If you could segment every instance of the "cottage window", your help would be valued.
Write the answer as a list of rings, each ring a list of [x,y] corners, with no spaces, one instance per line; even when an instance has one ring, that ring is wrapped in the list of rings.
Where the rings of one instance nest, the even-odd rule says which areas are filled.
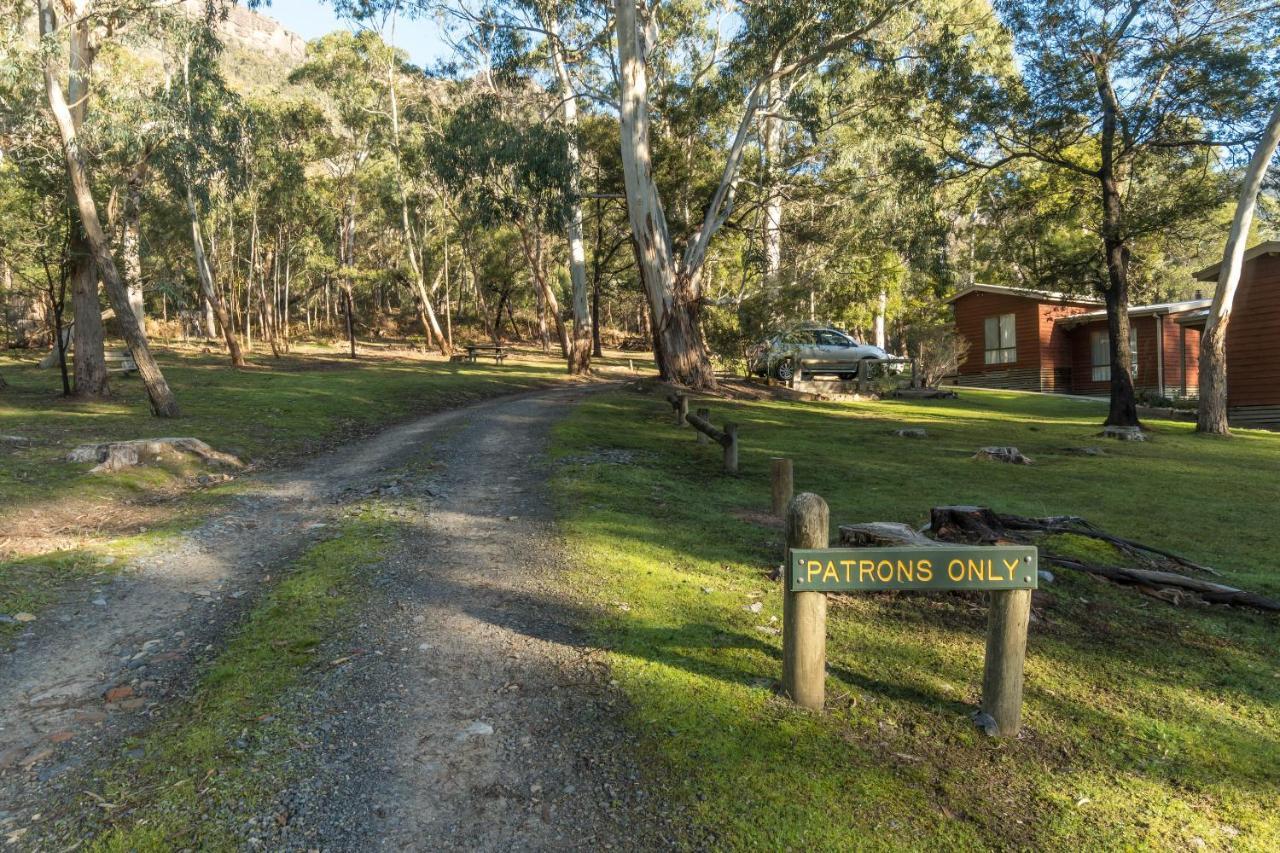
[[[1010,313],[986,318],[985,323],[985,364],[1010,364],[1017,361],[1015,322],[1015,315]]]
[[[1095,331],[1092,336],[1091,343],[1092,380],[1096,382],[1110,381],[1111,377],[1109,342],[1109,331]],[[1136,378],[1138,370],[1137,328],[1130,326],[1131,377]]]

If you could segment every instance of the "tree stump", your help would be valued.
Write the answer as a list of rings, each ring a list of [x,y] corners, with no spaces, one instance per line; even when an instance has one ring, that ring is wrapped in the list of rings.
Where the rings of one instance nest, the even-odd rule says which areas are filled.
[[[979,544],[993,544],[1007,539],[1007,533],[1000,519],[990,508],[984,507],[955,505],[931,508],[930,531],[937,539],[948,542]]]

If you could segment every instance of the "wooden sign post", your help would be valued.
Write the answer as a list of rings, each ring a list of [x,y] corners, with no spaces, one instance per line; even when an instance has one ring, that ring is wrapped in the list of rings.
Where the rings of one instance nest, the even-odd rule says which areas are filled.
[[[796,589],[795,582],[796,563],[789,559],[784,577],[783,638],[783,693],[799,705],[811,710],[822,711],[825,699],[825,662],[826,600],[824,592]],[[786,517],[786,538],[789,554],[801,549],[825,548],[829,541],[829,511],[826,502],[819,495],[803,493],[791,500]]]
[[[1038,580],[1038,551],[1031,546],[961,546],[942,543],[926,546],[869,548],[826,548],[828,519],[827,505],[817,495],[801,494],[792,499],[787,516],[787,557],[784,594],[783,691],[801,706],[819,710],[822,706],[823,660],[825,656],[825,593],[878,590],[987,590],[991,596],[981,704],[974,720],[990,735],[1015,736],[1020,724],[1023,673],[1031,597]]]
[[[788,458],[771,458],[771,509],[774,516],[780,518],[784,517],[794,492],[794,481],[792,460]]]

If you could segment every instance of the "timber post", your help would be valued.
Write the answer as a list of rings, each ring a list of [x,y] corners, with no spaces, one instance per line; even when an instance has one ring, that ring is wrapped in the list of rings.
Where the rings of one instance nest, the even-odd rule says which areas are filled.
[[[724,440],[722,445],[724,450],[723,463],[725,473],[738,474],[738,446],[737,425],[727,421],[724,428]]]
[[[684,426],[688,412],[688,398],[682,393],[676,393],[667,397],[673,408],[673,418],[675,426]]]
[[[787,552],[784,574],[783,633],[783,694],[797,704],[810,710],[820,711],[824,708],[825,694],[826,597],[822,591],[792,591],[792,574],[797,571],[795,562],[791,557],[791,550],[824,548],[828,547],[829,513],[828,505],[819,495],[803,493],[791,499],[786,512],[786,532]]]
[[[696,412],[696,416],[706,422],[710,423],[710,412],[709,408],[699,408]],[[696,441],[699,444],[707,444],[710,440],[706,433],[695,429]]]
[[[917,358],[913,357],[910,361],[910,368],[911,372],[910,383],[910,388],[917,389],[922,387],[919,376],[919,362]]]
[[[788,458],[771,458],[771,511],[774,516],[781,518],[785,516],[788,505],[793,495],[794,487],[793,467],[792,460]]]
[[[990,734],[1002,737],[1015,736],[1019,730],[1022,701],[1023,676],[1032,591],[1028,589],[994,590],[989,593],[989,618],[980,713],[990,719],[980,721]]]

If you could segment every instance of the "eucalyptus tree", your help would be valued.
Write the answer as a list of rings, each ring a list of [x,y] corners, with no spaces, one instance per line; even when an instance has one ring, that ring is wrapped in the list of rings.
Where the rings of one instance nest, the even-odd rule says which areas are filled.
[[[510,0],[500,3],[482,3],[476,11],[464,0],[446,6],[453,18],[467,30],[456,42],[472,67],[484,68],[486,63],[498,63],[503,74],[524,73],[552,94],[542,119],[560,124],[563,129],[568,190],[564,228],[567,242],[573,324],[568,359],[569,372],[576,374],[588,374],[593,351],[594,323],[588,278],[583,203],[581,189],[583,161],[580,138],[580,102],[587,90],[598,84],[599,70],[590,63],[591,54],[608,30],[607,22],[591,15],[585,5],[567,0]]]
[[[998,0],[995,5],[1019,62],[1001,74],[978,69],[990,63],[961,38],[931,58],[940,83],[935,91],[937,111],[962,118],[971,132],[938,140],[955,163],[965,168],[997,169],[1028,158],[1074,175],[1089,186],[1096,206],[1099,268],[1093,284],[1105,300],[1109,327],[1111,399],[1106,423],[1125,427],[1138,424],[1129,348],[1130,267],[1134,240],[1222,200],[1223,183],[1210,162],[1218,151],[1238,149],[1256,139],[1268,108],[1259,98],[1274,78],[1275,7],[1267,0]],[[1185,175],[1200,163],[1204,181],[1187,180],[1158,196],[1150,194],[1153,172],[1169,169],[1174,161]]]
[[[101,28],[112,34],[119,32],[114,25],[126,19],[121,9],[92,3],[87,0],[38,0],[39,29],[44,56],[42,69],[47,103],[59,133],[71,197],[74,202],[93,262],[102,279],[117,320],[148,394],[153,414],[163,417],[176,417],[179,413],[178,404],[149,348],[145,332],[131,308],[125,282],[116,265],[111,244],[102,222],[93,186],[92,164],[82,145],[81,130],[89,103],[90,88],[88,82]],[[68,85],[64,88],[58,57],[65,38],[68,51]]]
[[[540,300],[554,320],[562,353],[568,358],[572,349],[545,263],[544,231],[562,228],[569,213],[570,188],[569,163],[563,128],[539,121],[517,99],[485,91],[462,100],[451,115],[433,149],[433,168],[445,187],[456,196],[470,219],[493,226],[514,222],[521,236],[521,246]]]
[[[615,0],[615,17],[622,161],[629,214],[641,278],[651,305],[664,375],[694,387],[713,387],[715,378],[697,318],[703,301],[703,271],[712,239],[730,219],[737,198],[742,164],[749,141],[759,132],[759,119],[780,97],[780,86],[830,62],[853,62],[875,66],[886,63],[888,23],[901,6],[879,0],[774,4],[742,3],[731,6],[736,20],[727,37],[724,25],[711,27],[710,42],[683,44],[668,33],[679,28],[685,9],[669,11],[661,3]],[[719,179],[686,233],[673,235],[656,178],[651,137],[654,101],[669,93],[651,89],[654,65],[674,58],[691,70],[685,73],[653,78],[693,97],[714,96],[706,105],[729,118],[728,147],[719,154]]]
[[[380,136],[386,129],[382,120],[383,74],[376,73],[377,65],[371,55],[381,43],[376,33],[365,31],[355,33],[338,31],[308,43],[306,61],[291,73],[290,82],[310,84],[328,99],[329,132],[315,135],[318,151],[335,185],[337,207],[335,229],[339,278],[343,294],[347,332],[351,357],[356,358],[355,302],[353,288],[356,275],[356,229],[360,203],[358,183],[362,171],[381,143]]]
[[[234,169],[234,129],[230,119],[238,99],[228,88],[218,65],[222,46],[209,27],[190,20],[175,27],[169,42],[169,83],[160,102],[166,107],[169,131],[157,158],[173,194],[185,204],[192,248],[193,264],[201,297],[221,331],[232,365],[245,367],[245,359],[232,320],[219,292],[208,257],[201,223],[203,211],[209,206],[213,183]]]
[[[1248,236],[1263,183],[1280,141],[1280,103],[1273,108],[1269,121],[1244,174],[1238,201],[1220,267],[1217,286],[1201,341],[1200,362],[1200,392],[1197,432],[1222,435],[1228,434],[1226,336],[1230,321],[1233,301],[1241,275]]]

